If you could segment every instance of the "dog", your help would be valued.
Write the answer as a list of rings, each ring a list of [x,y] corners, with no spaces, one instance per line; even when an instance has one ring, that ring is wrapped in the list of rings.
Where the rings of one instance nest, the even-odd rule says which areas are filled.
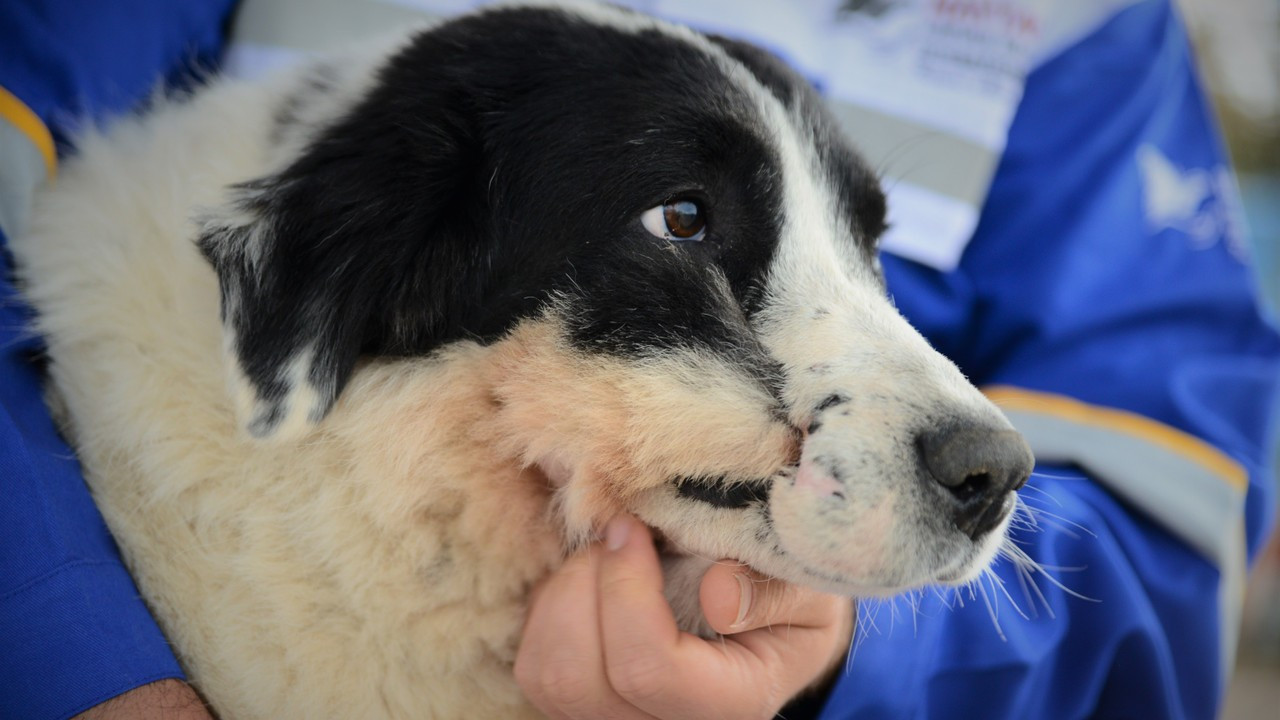
[[[851,596],[884,596],[928,584],[962,584],[976,578],[998,550],[1032,456],[1000,412],[898,315],[887,296],[876,248],[887,206],[878,182],[805,81],[772,54],[613,7],[494,8],[250,83],[223,80],[84,137],[13,249],[49,351],[51,392],[92,490],[145,596],[197,688],[221,717],[534,717],[511,674],[529,590],[615,513],[632,512],[663,538],[668,593],[683,628],[708,633],[697,606],[697,580],[715,558],[733,557],[777,578]]]

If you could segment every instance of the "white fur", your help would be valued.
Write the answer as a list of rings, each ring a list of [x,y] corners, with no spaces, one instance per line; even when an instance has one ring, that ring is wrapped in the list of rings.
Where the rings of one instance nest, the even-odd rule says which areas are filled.
[[[296,443],[264,445],[243,435],[224,386],[216,277],[192,244],[191,208],[215,204],[221,187],[270,170],[274,148],[268,142],[274,86],[223,85],[145,121],[124,121],[104,137],[84,138],[78,159],[64,167],[57,192],[41,197],[31,232],[14,242],[55,361],[50,372],[73,420],[74,440],[100,506],[159,619],[197,684],[224,717],[511,717],[530,714],[509,676],[528,587],[560,559],[560,540],[544,516],[545,492],[536,480],[512,483],[525,472],[513,465],[476,465],[486,454],[465,431],[477,418],[423,407],[427,397],[446,407],[479,409],[477,347],[461,345],[439,360],[373,364],[364,368],[322,429]]]
[[[784,392],[794,426],[805,427],[812,407],[832,392],[863,398],[858,422],[879,424],[870,432],[834,415],[804,446],[800,457],[871,458],[847,505],[822,525],[820,482],[793,483],[796,438],[758,382],[709,353],[674,352],[637,363],[576,353],[564,344],[554,311],[521,323],[506,339],[487,347],[460,341],[427,358],[364,361],[328,416],[315,423],[322,390],[308,386],[306,351],[284,369],[293,392],[283,430],[265,444],[240,430],[261,410],[220,328],[217,278],[193,245],[197,224],[252,225],[251,213],[226,204],[222,188],[276,171],[302,148],[312,132],[368,89],[378,51],[330,69],[337,91],[299,104],[300,132],[273,138],[273,111],[316,70],[299,69],[258,85],[226,83],[81,141],[79,156],[62,170],[57,191],[40,198],[29,233],[13,242],[54,361],[50,372],[95,496],[149,602],[195,682],[224,718],[337,717],[503,718],[533,716],[510,677],[528,589],[559,564],[563,550],[619,509],[635,512],[696,557],[672,560],[673,594],[688,625],[697,620],[696,582],[709,557],[738,557],[773,575],[846,592],[878,593],[980,570],[1003,534],[996,531],[983,548],[959,548],[930,530],[900,453],[916,407],[958,407],[997,423],[998,413],[891,308],[868,268],[846,254],[834,202],[810,146],[780,103],[717,47],[693,32],[595,6],[582,17],[625,29],[657,29],[705,50],[752,98],[781,160],[787,218],[756,333],[787,374]],[[782,555],[760,540],[764,509],[729,510],[677,497],[671,476],[774,477],[770,510]]]

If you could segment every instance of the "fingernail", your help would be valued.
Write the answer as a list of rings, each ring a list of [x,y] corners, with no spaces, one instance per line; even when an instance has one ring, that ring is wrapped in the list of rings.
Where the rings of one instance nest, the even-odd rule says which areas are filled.
[[[622,548],[626,543],[630,533],[632,524],[629,519],[624,516],[618,516],[610,520],[606,528],[605,537],[606,548],[611,551],[616,551]]]
[[[730,626],[731,629],[737,629],[743,627],[750,609],[753,597],[753,586],[750,578],[744,574],[736,573],[733,576],[738,583],[740,591],[739,605],[736,619]]]

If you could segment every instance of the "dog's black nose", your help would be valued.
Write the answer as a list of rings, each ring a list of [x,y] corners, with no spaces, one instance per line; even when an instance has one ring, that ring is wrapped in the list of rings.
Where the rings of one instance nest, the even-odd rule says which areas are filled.
[[[1032,470],[1034,458],[1023,438],[1015,431],[972,425],[960,425],[937,431],[926,431],[918,436],[917,446],[922,464],[933,480],[946,489],[953,500],[954,521],[959,529],[975,540],[998,525],[1005,513],[1008,493],[1023,486]]]

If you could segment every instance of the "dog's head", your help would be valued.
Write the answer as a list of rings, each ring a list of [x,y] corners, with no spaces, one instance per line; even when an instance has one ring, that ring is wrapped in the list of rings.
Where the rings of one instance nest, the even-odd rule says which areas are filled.
[[[229,351],[252,435],[280,437],[304,432],[329,414],[361,357],[422,355],[461,341],[489,346],[497,451],[541,468],[557,489],[560,515],[572,536],[620,510],[632,511],[688,552],[738,558],[769,574],[848,594],[882,594],[925,583],[964,581],[984,567],[1000,542],[1016,489],[1030,472],[1030,453],[1002,416],[905,322],[886,297],[875,243],[884,226],[885,200],[877,182],[803,80],[765,51],[609,8],[520,8],[482,12],[416,35],[369,74],[344,81],[341,66],[320,72],[282,102],[279,131],[297,145],[278,173],[239,186],[231,203],[205,218],[199,245],[219,272]],[[352,94],[344,110],[303,123],[308,98]]]

